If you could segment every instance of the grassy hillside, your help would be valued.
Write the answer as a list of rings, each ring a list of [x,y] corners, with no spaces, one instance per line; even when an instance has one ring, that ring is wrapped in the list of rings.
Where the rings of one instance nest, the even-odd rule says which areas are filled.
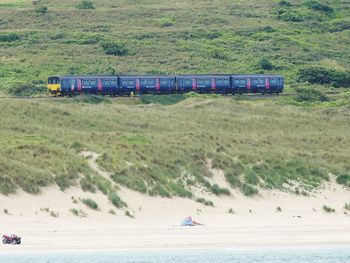
[[[350,21],[349,17],[350,7],[347,1],[330,0],[324,1],[262,1],[258,0],[240,1],[216,0],[212,1],[202,0],[193,1],[179,0],[158,1],[126,0],[117,1],[105,0],[93,1],[93,9],[81,9],[80,0],[35,0],[39,3],[34,6],[30,0],[0,0],[0,89],[5,89],[20,80],[44,83],[48,75],[63,74],[170,73],[198,73],[202,72],[245,73],[268,72],[286,75],[288,87],[304,81],[316,74],[312,71],[305,79],[298,74],[298,70],[315,66],[326,68],[322,75],[330,73],[333,78],[345,79],[340,86],[350,86],[350,75],[342,75],[350,66]],[[334,83],[328,79],[325,83]]]
[[[170,196],[176,195],[192,197],[191,186],[195,184],[201,185],[218,194],[227,191],[211,185],[205,177],[211,175],[207,165],[208,159],[213,160],[213,166],[224,170],[227,179],[233,187],[239,188],[247,195],[254,195],[259,187],[289,189],[290,181],[297,181],[300,186],[293,190],[298,193],[312,189],[329,178],[329,173],[335,174],[339,182],[350,186],[350,132],[349,97],[343,106],[333,107],[334,102],[324,102],[311,107],[304,107],[289,105],[285,98],[256,100],[240,100],[236,98],[208,97],[196,96],[185,99],[177,97],[178,102],[174,104],[170,99],[162,97],[148,97],[147,103],[152,102],[152,98],[156,99],[155,103],[145,104],[139,99],[120,98],[112,100],[107,98],[81,97],[76,99],[2,100],[0,104],[1,119],[0,136],[0,191],[4,194],[14,192],[18,186],[31,193],[37,193],[41,187],[56,182],[63,190],[71,185],[80,183],[83,188],[90,191],[98,188],[108,195],[115,192],[111,185],[92,171],[84,158],[78,155],[83,150],[94,151],[101,154],[97,162],[111,174],[112,180],[133,189],[153,195]]]

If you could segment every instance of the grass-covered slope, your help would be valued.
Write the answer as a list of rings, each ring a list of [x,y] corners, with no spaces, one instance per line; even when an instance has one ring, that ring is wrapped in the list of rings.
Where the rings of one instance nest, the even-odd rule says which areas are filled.
[[[19,186],[28,192],[37,193],[40,187],[56,182],[63,190],[70,185],[79,183],[88,190],[99,188],[108,195],[115,191],[92,171],[87,162],[79,153],[84,150],[93,151],[101,154],[98,160],[99,165],[112,174],[111,178],[117,183],[139,191],[153,195],[170,196],[177,195],[191,197],[191,185],[200,184],[214,192],[226,192],[209,184],[205,177],[211,174],[208,165],[208,159],[212,160],[213,166],[224,170],[228,181],[248,195],[256,193],[256,186],[271,188],[289,188],[285,183],[296,181],[307,189],[315,187],[328,178],[329,173],[336,174],[340,183],[350,185],[350,125],[349,104],[336,107],[326,107],[328,102],[312,107],[300,107],[281,103],[285,99],[239,100],[228,97],[198,97],[188,98],[174,104],[169,104],[169,98],[165,98],[166,103],[159,101],[161,97],[150,97],[147,103],[156,98],[157,104],[144,104],[138,99],[121,98],[112,100],[106,98],[98,100],[87,97],[44,100],[2,100],[0,104],[0,192],[5,193],[13,192]]]
[[[299,70],[312,67],[322,67],[327,70],[319,74],[327,80],[320,82],[337,86],[350,86],[350,75],[344,75],[350,64],[350,33],[349,4],[345,1],[332,0],[322,1],[297,0],[285,1],[262,1],[258,0],[242,1],[221,0],[209,1],[205,0],[191,1],[126,0],[116,1],[104,0],[92,1],[94,9],[82,9],[81,0],[43,0],[34,5],[28,0],[0,0],[0,76],[1,90],[20,80],[43,84],[49,75],[64,74],[165,73],[204,73],[208,72],[233,73],[252,73],[267,72],[280,73],[286,76],[288,86],[307,80],[314,82],[315,71],[299,74]]]

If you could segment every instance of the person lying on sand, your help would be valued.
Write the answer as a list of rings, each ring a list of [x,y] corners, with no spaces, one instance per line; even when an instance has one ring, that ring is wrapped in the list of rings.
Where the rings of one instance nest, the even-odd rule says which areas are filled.
[[[183,221],[182,220],[181,226],[191,226],[204,225],[202,224],[192,220],[191,216],[186,217]]]

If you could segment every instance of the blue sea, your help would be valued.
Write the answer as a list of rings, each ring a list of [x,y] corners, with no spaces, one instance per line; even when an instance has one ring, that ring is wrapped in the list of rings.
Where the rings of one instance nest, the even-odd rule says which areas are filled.
[[[56,253],[24,253],[4,254],[0,255],[0,262],[13,263],[106,263],[173,263],[177,262],[186,263],[204,262],[215,263],[232,263],[236,262],[249,263],[350,263],[350,248],[334,249],[329,249],[319,248],[321,249],[302,250],[298,249],[286,250],[288,249],[278,250],[187,250],[157,251],[143,251],[137,252],[133,251],[123,252],[78,252]]]

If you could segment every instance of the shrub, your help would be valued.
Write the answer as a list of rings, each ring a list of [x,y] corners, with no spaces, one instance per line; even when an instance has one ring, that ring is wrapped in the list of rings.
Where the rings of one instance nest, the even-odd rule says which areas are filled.
[[[38,6],[40,7],[36,7],[34,11],[37,13],[42,14],[46,14],[48,11],[48,7],[44,6]]]
[[[310,9],[312,10],[321,11],[325,13],[330,13],[334,11],[335,10],[331,7],[327,5],[319,3],[318,1],[309,1],[305,3],[305,7],[306,6]]]
[[[214,203],[212,201],[208,200],[205,199],[201,197],[202,198],[196,198],[196,199],[195,201],[203,204],[207,206],[214,206]]]
[[[51,211],[50,214],[50,216],[54,217],[58,217],[59,215],[59,213],[57,212]]]
[[[339,185],[340,184],[350,187],[350,175],[346,174],[341,175],[337,176],[336,181]]]
[[[248,184],[246,184],[244,183],[241,188],[242,193],[247,196],[252,196],[258,194],[258,190],[252,186]]]
[[[335,87],[350,87],[350,72],[346,72],[330,69],[328,69],[320,67],[310,67],[308,68],[303,68],[298,71],[298,81],[306,82],[304,81],[306,81],[312,84],[327,84],[331,85]]]
[[[323,210],[327,213],[335,213],[335,209],[332,208],[325,205],[323,205]]]
[[[281,0],[280,2],[279,0],[279,5],[282,6],[286,7],[290,7],[293,5],[291,3],[285,0]]]
[[[87,199],[82,199],[82,203],[89,207],[90,208],[94,210],[98,210],[98,204],[93,200],[89,198],[85,198]]]
[[[32,0],[32,4],[35,6],[41,3],[43,1],[41,0]]]
[[[230,189],[225,188],[222,188],[217,185],[218,184],[213,184],[211,187],[211,191],[216,195],[229,195],[231,194],[229,190]]]
[[[277,212],[282,212],[281,206],[280,208],[279,205],[276,209]]]
[[[345,210],[349,210],[350,212],[350,201],[349,203],[345,203],[344,208]]]
[[[95,7],[92,1],[87,0],[83,0],[77,4],[77,8],[80,9],[95,9]]]
[[[128,210],[126,212],[125,210],[125,215],[131,218],[135,218],[134,214],[133,216]]]
[[[109,210],[108,214],[109,213],[110,214],[116,215],[116,213],[113,209]]]
[[[322,102],[327,101],[329,100],[327,96],[323,93],[322,92],[312,88],[298,88],[296,89],[297,95],[295,98],[296,101],[301,102]]]
[[[175,23],[175,21],[171,18],[163,18],[159,20],[158,23],[161,28],[170,27],[174,25]]]
[[[83,191],[86,191],[94,193],[96,192],[96,187],[86,178],[82,178],[80,181],[80,185]]]
[[[268,59],[264,58],[262,58],[257,64],[257,66],[259,69],[268,70],[268,71],[273,69],[273,65]]]
[[[16,96],[32,96],[41,94],[45,94],[47,91],[46,87],[42,85],[36,85],[31,82],[20,82],[14,84],[8,89],[8,93],[13,95]]]
[[[15,33],[3,33],[1,34],[0,35],[0,42],[12,42],[20,39],[20,37]]]
[[[125,207],[127,206],[125,202],[121,200],[121,198],[115,193],[110,193],[108,197],[111,202],[115,207],[120,208]]]
[[[228,211],[229,214],[234,214],[235,213],[233,209],[234,208],[230,208]]]
[[[69,210],[71,211],[70,212],[76,216],[80,215],[79,214],[79,213],[78,209],[74,208],[73,208]]]
[[[105,54],[109,55],[120,56],[124,56],[128,54],[128,51],[125,45],[126,44],[124,44],[120,42],[105,42],[101,44],[101,45],[105,53]]]
[[[9,215],[9,213],[8,209],[4,208],[6,209],[3,209],[3,212],[8,215]]]

